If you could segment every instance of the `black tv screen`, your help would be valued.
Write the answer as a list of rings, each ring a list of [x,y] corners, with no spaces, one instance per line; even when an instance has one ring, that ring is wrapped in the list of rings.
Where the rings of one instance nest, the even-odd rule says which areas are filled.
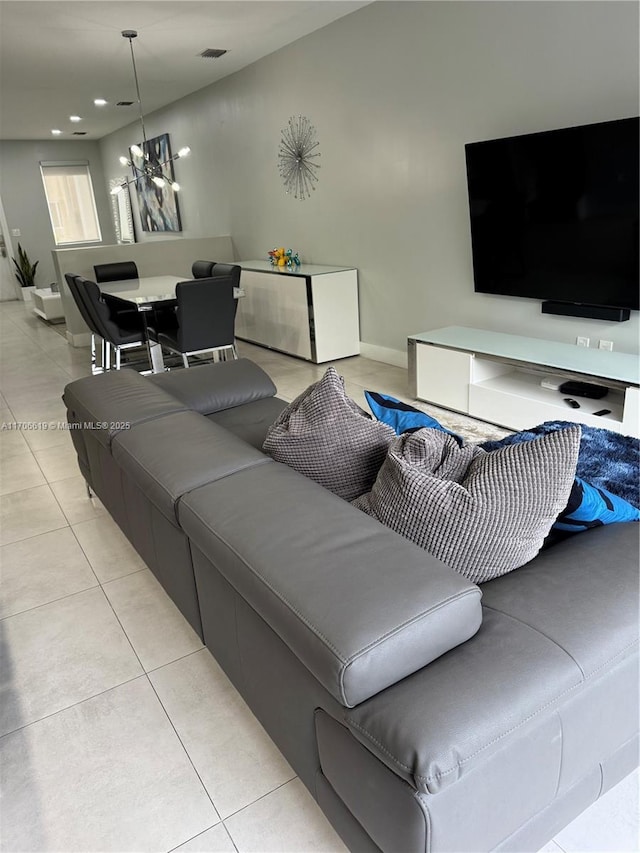
[[[639,309],[638,235],[639,231],[639,118],[631,118],[474,143],[465,145],[470,214],[475,291],[586,305]]]

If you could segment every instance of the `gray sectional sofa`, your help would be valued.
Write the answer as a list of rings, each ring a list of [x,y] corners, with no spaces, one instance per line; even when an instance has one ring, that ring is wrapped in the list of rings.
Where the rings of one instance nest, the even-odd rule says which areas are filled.
[[[128,369],[74,381],[64,391],[71,434],[83,476],[213,654],[352,851],[535,851],[638,764],[638,524],[616,524],[579,534],[542,552],[526,566],[478,587],[359,510],[260,451],[265,432],[284,406],[267,374],[243,359],[145,378]]]

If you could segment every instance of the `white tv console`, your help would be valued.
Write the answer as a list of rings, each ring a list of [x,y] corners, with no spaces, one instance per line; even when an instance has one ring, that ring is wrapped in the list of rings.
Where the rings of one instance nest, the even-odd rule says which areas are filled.
[[[602,428],[637,437],[640,431],[640,359],[636,355],[585,348],[568,344],[462,327],[448,327],[408,337],[409,376],[413,395],[419,399],[515,430],[526,429],[548,420],[565,420]],[[575,397],[581,408],[572,408],[563,400],[570,395],[541,386],[544,377],[561,382],[574,379],[607,387],[607,395],[599,399]],[[597,416],[593,413],[603,409],[611,410],[609,414]]]

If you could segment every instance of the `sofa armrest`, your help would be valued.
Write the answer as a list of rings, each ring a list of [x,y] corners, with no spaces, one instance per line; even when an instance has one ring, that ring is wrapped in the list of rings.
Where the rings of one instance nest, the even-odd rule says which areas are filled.
[[[196,580],[200,571],[211,571],[211,563],[281,638],[340,704],[352,707],[421,668],[475,634],[481,623],[480,589],[402,537],[288,467],[275,463],[241,471],[223,480],[196,489],[182,499],[178,509],[180,525],[206,560],[194,553]]]
[[[248,359],[240,359],[231,361],[198,366],[197,370],[182,370],[149,376],[149,381],[177,399],[188,408],[205,415],[229,409],[275,395],[276,388],[269,376],[257,365]]]

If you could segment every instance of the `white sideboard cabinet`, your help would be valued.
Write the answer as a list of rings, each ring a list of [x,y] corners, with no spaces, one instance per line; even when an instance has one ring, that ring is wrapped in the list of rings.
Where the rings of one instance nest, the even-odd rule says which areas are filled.
[[[569,344],[463,327],[448,327],[411,336],[408,340],[409,377],[412,392],[416,398],[515,430],[526,429],[548,420],[562,420],[582,423],[638,437],[640,430],[640,360],[637,355],[584,348]],[[606,396],[596,399],[567,394],[547,386],[560,385],[569,379],[604,386],[607,390]],[[579,403],[579,408],[572,408],[564,399],[571,396]],[[609,410],[607,414],[595,415],[601,410]]]
[[[245,296],[239,300],[235,327],[238,338],[299,357],[317,363],[321,363],[359,354],[360,348],[357,269],[305,264],[292,269],[274,267],[267,261],[238,261],[242,269],[240,283]]]

